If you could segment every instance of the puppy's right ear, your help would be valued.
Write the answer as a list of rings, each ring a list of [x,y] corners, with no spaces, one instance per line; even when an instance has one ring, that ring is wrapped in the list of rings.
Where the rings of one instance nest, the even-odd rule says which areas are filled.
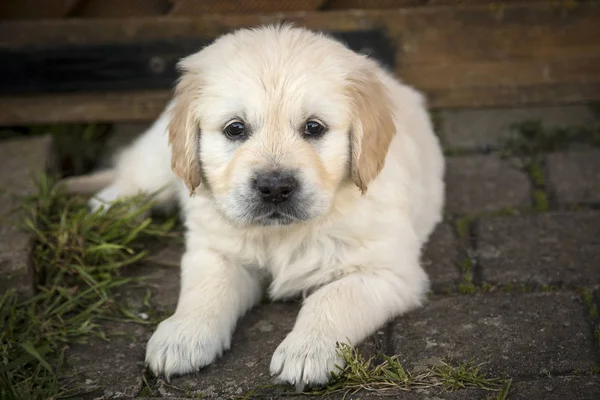
[[[193,111],[193,106],[198,96],[200,89],[200,82],[197,76],[184,72],[176,87],[174,97],[168,129],[169,133],[169,141],[171,148],[171,165],[173,172],[183,180],[189,190],[190,196],[194,193],[195,189],[201,184],[202,177],[199,156],[199,148],[198,144],[200,131],[198,126],[198,122],[195,117]]]

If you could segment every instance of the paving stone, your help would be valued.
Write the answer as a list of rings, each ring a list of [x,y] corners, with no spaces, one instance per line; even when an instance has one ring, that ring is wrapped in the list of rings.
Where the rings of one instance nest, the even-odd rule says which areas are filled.
[[[565,377],[546,377],[533,381],[512,382],[509,399],[514,400],[594,400],[600,398],[600,376],[567,376]],[[416,389],[409,391],[386,390],[380,393],[362,390],[356,393],[331,395],[326,398],[333,400],[345,399],[350,400],[371,400],[382,399],[415,400],[481,400],[495,398],[496,393],[477,389],[465,389],[454,391],[444,391],[437,389]],[[302,400],[314,399],[314,396],[286,396],[259,394],[250,398],[265,400],[277,399]],[[173,398],[169,400],[178,400]]]
[[[600,284],[600,211],[581,211],[579,212],[558,212],[530,215],[487,218],[480,221],[476,227],[477,255],[481,268],[483,281],[503,284],[520,282],[524,283],[545,284],[593,285]]]
[[[595,117],[592,111],[588,106],[576,106],[545,107],[531,108],[502,108],[440,111],[439,115],[441,135],[446,146],[453,148],[479,149],[483,148],[498,147],[511,136],[510,125],[527,120],[540,120],[547,127],[560,127],[584,125],[594,123]]]
[[[77,373],[71,386],[79,385],[86,391],[90,391],[93,396],[101,395],[104,399],[117,398],[133,398],[142,388],[142,378],[146,345],[152,333],[152,327],[131,323],[107,323],[102,325],[109,334],[119,334],[119,336],[111,336],[108,342],[93,338],[88,344],[78,344],[71,347],[67,353],[69,363],[75,367]],[[179,294],[179,278],[180,274],[178,262],[183,251],[182,245],[172,243],[159,247],[142,265],[134,265],[122,271],[124,276],[145,277],[145,285],[149,285],[150,294],[150,310],[145,303],[147,294],[147,287],[130,287],[125,291],[118,291],[115,295],[115,300],[121,304],[126,304],[131,311],[142,318],[166,318],[174,312]]]
[[[516,160],[504,160],[495,155],[471,155],[469,156],[451,157],[447,158],[447,189],[446,210],[451,213],[468,214],[503,209],[509,207],[525,207],[531,205],[530,190],[530,184],[527,176],[516,167]]]
[[[424,390],[419,390],[408,391],[388,390],[381,393],[371,392],[364,390],[354,393],[343,393],[325,396],[297,395],[266,394],[262,393],[252,395],[247,399],[258,400],[312,400],[321,398],[325,398],[329,400],[368,400],[385,399],[408,400],[480,400],[487,399],[491,392],[487,391],[469,389],[459,390],[452,392],[444,392],[438,389]],[[184,398],[173,399],[165,397],[157,398],[147,398],[147,400],[157,400],[163,399],[176,400]],[[242,399],[245,397],[241,396],[239,397],[234,397],[234,399]],[[139,398],[139,400],[146,400],[145,398]]]
[[[273,384],[269,371],[269,367],[272,356],[277,347],[292,329],[300,306],[297,302],[262,304],[254,309],[240,321],[234,335],[231,349],[213,364],[194,374],[174,378],[168,386],[164,385],[158,389],[160,395],[166,397],[173,397],[182,396],[185,392],[192,395],[202,395],[206,398],[231,398],[237,396],[243,396],[251,390]],[[368,357],[376,352],[385,351],[379,337],[384,335],[383,330],[365,341],[359,347],[364,355]],[[288,386],[282,388],[262,389],[258,393],[262,399],[271,397],[280,398],[294,388]]]
[[[185,393],[202,394],[206,398],[229,398],[236,396],[243,395],[252,389],[273,383],[269,373],[269,366],[273,352],[293,327],[299,305],[292,303],[276,303],[258,306],[239,322],[234,335],[231,349],[213,364],[194,374],[174,378],[169,386],[159,387],[159,394],[164,397],[181,396]]]
[[[555,153],[547,155],[546,161],[549,184],[557,198],[558,202],[562,204],[575,203],[600,203],[600,149],[593,150],[561,153]]]
[[[437,292],[442,292],[446,289],[456,285],[460,279],[460,271],[459,267],[460,259],[460,243],[453,231],[452,226],[448,223],[439,223],[425,247],[422,259],[423,266],[429,275],[432,289]]]
[[[568,377],[563,377],[543,378],[535,381],[519,382],[513,384],[510,396],[510,400],[530,400],[534,399],[553,400],[595,400],[600,399],[600,376],[572,376]]]
[[[110,335],[123,334],[122,336],[111,336],[109,341],[105,341],[95,338],[90,338],[89,343],[72,345],[66,353],[67,361],[74,370],[73,376],[66,377],[70,387],[78,387],[89,394],[90,399],[100,396],[104,399],[123,398],[132,398],[139,393],[142,387],[142,377],[144,369],[144,363],[145,347],[152,331],[150,327],[131,323],[107,323],[103,326]]]
[[[172,314],[175,310],[179,294],[180,282],[180,260],[184,250],[183,244],[174,243],[170,243],[154,250],[149,256],[141,265],[136,265],[126,269],[123,273],[124,276],[130,276],[143,277],[145,286],[147,285],[150,292],[150,303],[153,311],[156,311],[162,318]],[[120,300],[124,300],[129,304],[130,308],[137,309],[141,312],[146,312],[144,303],[147,293],[147,287],[142,287],[134,289],[129,289],[124,293],[120,293]]]
[[[387,399],[410,400],[478,400],[489,399],[490,392],[483,390],[470,388],[453,391],[444,391],[438,388],[432,388],[430,389],[414,389],[409,391],[393,389],[379,392],[373,392],[366,390],[344,392],[324,396],[289,394],[284,394],[285,392],[274,390],[258,390],[253,392],[249,395],[245,394],[222,398],[238,399],[283,400],[309,400],[317,398],[325,398],[329,400],[366,400]],[[187,397],[159,397],[159,399],[179,400]],[[189,396],[202,396],[199,392],[188,391]],[[154,397],[149,399],[155,400],[158,398]],[[138,400],[147,399],[145,398],[138,398]]]
[[[459,362],[472,360],[476,364],[482,364],[482,370],[493,377],[507,376],[511,378],[535,376],[546,370],[552,373],[567,373],[575,370],[585,371],[593,367],[598,359],[598,350],[592,346],[592,333],[586,319],[584,309],[577,295],[569,293],[545,293],[513,294],[499,293],[469,296],[436,297],[431,299],[425,306],[397,319],[394,326],[393,340],[400,359],[408,370],[419,369],[421,365],[432,364],[437,360],[447,359]]]
[[[325,396],[327,400],[371,400],[384,399],[409,400],[489,400],[491,392],[483,390],[473,389],[462,389],[454,391],[444,391],[439,388],[431,388],[429,389],[413,389],[408,391],[392,389],[379,392],[373,391],[361,390],[355,393],[351,392]],[[289,400],[307,400],[323,397],[307,396],[283,396],[281,397],[252,397],[257,399],[266,400],[284,399]]]
[[[124,270],[122,275],[126,277],[144,277],[143,285],[132,287],[122,290],[117,290],[114,296],[115,300],[121,304],[124,304],[128,309],[138,316],[143,319],[161,320],[173,314],[176,308],[179,294],[180,280],[180,271],[178,267],[162,266],[158,266],[150,264],[144,264],[142,265],[136,265]]]
[[[30,296],[34,293],[33,267],[31,263],[31,253],[33,249],[33,243],[30,236],[15,224],[22,222],[20,213],[16,212],[18,205],[18,197],[34,194],[36,190],[34,178],[45,172],[49,166],[51,158],[51,137],[46,136],[23,139],[22,138],[0,141],[0,211],[0,274],[0,295],[9,289],[14,288],[19,296],[23,298]]]

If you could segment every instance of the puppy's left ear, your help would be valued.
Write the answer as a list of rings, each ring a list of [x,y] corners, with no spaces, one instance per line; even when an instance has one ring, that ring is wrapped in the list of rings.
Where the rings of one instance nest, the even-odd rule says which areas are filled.
[[[183,180],[192,196],[194,191],[201,183],[202,178],[198,143],[200,134],[197,122],[193,115],[192,110],[200,84],[198,79],[193,75],[184,72],[176,87],[175,92],[168,129],[169,133],[169,141],[171,148],[171,165],[173,172]]]
[[[390,144],[395,132],[390,99],[382,82],[377,73],[378,66],[373,64],[366,67],[349,77],[350,81],[349,89],[353,107],[351,139],[352,158],[351,172],[353,181],[363,194],[367,191],[368,186],[383,168]]]

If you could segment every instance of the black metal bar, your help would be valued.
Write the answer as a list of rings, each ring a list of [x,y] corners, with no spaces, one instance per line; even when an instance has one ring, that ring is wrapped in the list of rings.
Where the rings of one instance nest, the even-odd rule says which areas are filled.
[[[177,78],[176,63],[180,59],[199,50],[212,41],[200,38],[178,38],[170,40],[158,40],[126,44],[107,44],[88,46],[76,46],[66,45],[50,47],[36,47],[17,49],[0,49],[0,94],[63,93],[104,91],[166,89],[171,88]],[[389,68],[393,68],[395,61],[393,44],[381,30],[367,30],[369,31],[329,32],[332,36],[345,43],[353,50],[367,54],[376,59]]]

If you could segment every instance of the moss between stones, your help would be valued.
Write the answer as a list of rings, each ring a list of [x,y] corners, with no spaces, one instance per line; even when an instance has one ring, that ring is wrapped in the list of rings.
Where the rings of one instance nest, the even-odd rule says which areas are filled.
[[[574,144],[584,144],[590,146],[600,146],[600,123],[592,126],[576,126],[551,128],[545,127],[540,120],[527,120],[511,124],[511,136],[503,145],[503,157],[519,157],[524,165],[523,170],[528,175],[533,187],[532,195],[533,209],[538,212],[544,212],[550,210],[546,184],[543,171],[543,153],[548,152],[567,149]]]
[[[600,375],[600,366],[594,366],[590,368],[589,373],[592,375]],[[600,340],[600,332],[599,333],[599,342]],[[600,331],[600,328],[598,331],[596,332]]]
[[[593,146],[600,146],[600,126],[597,124],[590,126],[580,126],[558,127],[551,128],[545,127],[541,121],[537,120],[526,120],[510,125],[512,136],[503,144],[504,154],[510,156],[532,156],[541,154],[547,152],[567,149],[573,144],[583,144]]]
[[[580,289],[580,293],[582,293],[584,303],[587,309],[590,316],[591,317],[595,319],[599,316],[597,304],[594,302],[594,298],[592,293],[584,289]]]
[[[443,123],[443,119],[440,110],[434,109],[430,109],[429,111],[430,119],[432,123],[434,131],[438,137],[442,138],[443,139],[442,127]]]
[[[545,212],[550,210],[549,202],[547,195],[545,191],[541,189],[534,189],[532,193],[533,199],[533,206],[535,211],[540,212]]]
[[[458,218],[455,222],[456,230],[458,235],[460,239],[466,239],[469,237],[471,224],[475,217],[473,216],[465,216]]]
[[[154,397],[158,397],[158,393],[151,388],[147,386],[146,386],[142,388],[142,390],[138,393],[137,397],[145,397],[149,398]]]
[[[537,292],[542,293],[558,292],[562,289],[560,286],[554,285],[535,285],[526,283],[518,284],[494,284],[487,282],[483,282],[479,284],[475,284],[471,282],[465,281],[459,285],[458,292],[462,294],[491,293],[503,292],[508,294],[517,291],[523,293],[533,293]]]

